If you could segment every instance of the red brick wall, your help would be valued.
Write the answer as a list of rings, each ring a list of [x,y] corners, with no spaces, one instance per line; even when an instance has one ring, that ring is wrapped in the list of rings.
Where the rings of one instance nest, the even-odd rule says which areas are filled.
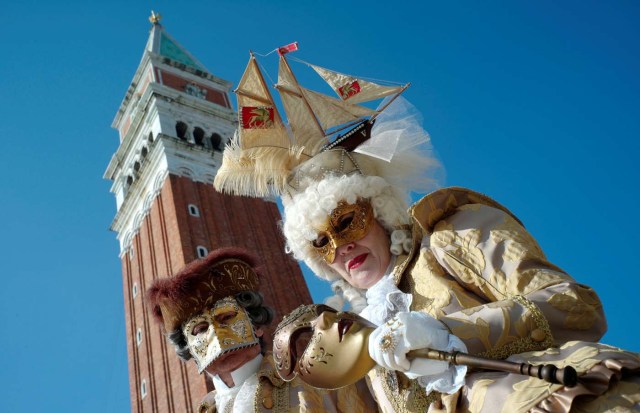
[[[266,268],[269,279],[261,281],[261,290],[267,304],[276,310],[276,323],[286,314],[302,303],[311,303],[311,297],[298,265],[292,258],[284,253],[284,240],[277,224],[281,218],[275,203],[264,201],[260,199],[225,195],[219,193],[210,185],[194,182],[187,178],[170,176],[178,221],[185,224],[181,227],[181,238],[186,263],[196,259],[196,248],[199,244],[211,251],[219,247],[236,246],[245,248],[255,253]],[[195,204],[200,209],[200,217],[190,216],[188,210],[188,204]],[[268,330],[270,336],[275,325]]]
[[[281,317],[301,304],[311,302],[310,294],[297,263],[284,254],[284,241],[277,226],[280,216],[275,204],[257,199],[228,196],[217,193],[211,185],[194,182],[187,178],[170,175],[133,241],[133,257],[129,254],[123,257],[123,276],[132,412],[193,412],[204,395],[212,389],[211,381],[203,375],[198,375],[193,361],[182,363],[164,336],[161,327],[154,322],[144,305],[144,293],[154,279],[171,275],[196,258],[196,246],[203,246],[210,251],[223,246],[240,246],[253,251],[266,267],[267,279],[262,281],[262,290],[266,303],[276,310],[277,316],[265,337],[269,337]],[[200,217],[191,216],[188,211],[188,204],[198,206]],[[147,396],[142,400],[140,386],[142,379],[147,379]],[[136,330],[142,328],[142,343],[137,345]],[[138,284],[138,295],[133,299],[132,290],[134,282]]]

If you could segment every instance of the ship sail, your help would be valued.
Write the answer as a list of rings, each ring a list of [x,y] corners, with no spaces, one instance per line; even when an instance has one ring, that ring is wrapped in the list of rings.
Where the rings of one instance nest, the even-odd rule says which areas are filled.
[[[290,130],[284,125],[253,53],[236,90],[238,105],[239,129],[224,151],[222,164],[213,183],[220,190],[231,193],[262,197],[281,194],[286,190],[288,176],[295,167],[324,150],[330,149],[338,145],[350,151],[369,138],[374,119],[398,96],[409,86],[385,86],[300,61],[314,69],[340,97],[335,98],[303,87],[299,84],[284,55],[291,49],[280,53],[277,88]],[[382,107],[375,110],[358,104],[386,97],[391,96]],[[348,130],[345,134],[337,135],[339,131]],[[337,136],[332,142],[329,137]]]
[[[407,87],[404,86],[387,86],[381,85],[358,78],[333,71],[311,64],[309,64],[332,88],[341,99],[353,103],[360,103],[369,101],[400,93]]]
[[[323,129],[308,102],[305,98],[299,85],[284,56],[281,56],[279,64],[278,79],[278,83],[276,86],[279,92],[296,145],[303,148],[303,153],[310,156],[314,155],[320,148],[328,142]]]
[[[285,126],[282,121],[275,104],[254,57],[252,53],[249,62],[236,90],[238,105],[239,126],[237,132],[224,151],[222,164],[214,180],[215,187],[228,193],[243,194],[250,196],[263,197],[280,193],[285,189],[287,176],[292,168],[300,162],[299,150],[292,144]]]
[[[326,130],[336,126],[354,122],[373,115],[378,112],[372,109],[342,101],[311,90],[302,88],[304,94],[322,126]]]
[[[258,142],[262,145],[289,148],[289,137],[268,88],[260,71],[253,53],[236,90],[238,105],[239,127],[239,143],[243,149],[254,147]]]

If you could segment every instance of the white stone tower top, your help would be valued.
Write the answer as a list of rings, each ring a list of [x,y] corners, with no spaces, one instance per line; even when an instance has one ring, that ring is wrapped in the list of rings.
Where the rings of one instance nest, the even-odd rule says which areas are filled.
[[[131,239],[136,233],[168,174],[186,176],[195,181],[211,183],[221,162],[224,145],[231,137],[236,129],[237,117],[230,103],[229,94],[231,83],[212,75],[203,64],[168,34],[160,23],[160,15],[152,12],[150,34],[140,63],[112,124],[119,131],[120,143],[107,168],[104,177],[114,182],[111,188],[116,197],[117,213],[111,227],[118,235],[122,255],[130,248]]]

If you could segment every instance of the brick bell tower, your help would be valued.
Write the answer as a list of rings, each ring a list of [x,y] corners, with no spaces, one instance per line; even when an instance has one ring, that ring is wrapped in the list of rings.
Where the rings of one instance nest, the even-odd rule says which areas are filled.
[[[266,303],[278,313],[268,336],[282,316],[303,303],[311,303],[311,297],[298,265],[284,253],[284,242],[276,223],[280,218],[276,203],[257,199],[222,195],[214,190],[212,183],[222,159],[222,150],[237,126],[237,116],[231,105],[229,95],[231,83],[213,75],[202,64],[167,33],[159,22],[159,16],[152,13],[150,34],[140,63],[112,125],[119,132],[120,144],[105,172],[105,178],[113,182],[111,190],[116,196],[117,212],[111,227],[119,240],[123,279],[130,389],[132,412],[194,412],[200,401],[212,388],[211,379],[197,373],[195,363],[180,361],[158,325],[152,320],[144,302],[144,293],[154,279],[171,275],[193,260],[203,257],[211,250],[226,246],[242,246],[256,253],[267,268],[268,278],[261,281]]]

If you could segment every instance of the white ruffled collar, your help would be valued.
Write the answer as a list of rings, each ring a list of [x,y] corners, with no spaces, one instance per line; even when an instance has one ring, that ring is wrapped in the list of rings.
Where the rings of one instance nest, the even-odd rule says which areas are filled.
[[[376,325],[381,325],[401,311],[409,311],[412,300],[412,295],[404,293],[398,289],[391,274],[396,263],[393,259],[382,278],[373,286],[366,291],[367,306],[359,314]]]
[[[253,406],[253,399],[258,383],[257,373],[262,362],[263,356],[259,353],[255,358],[246,363],[239,368],[231,372],[231,375],[234,383],[234,387],[228,387],[218,375],[210,375],[216,389],[215,396],[216,407],[218,411],[227,411],[226,406],[232,402],[234,412],[240,412],[251,411],[252,407],[250,410],[245,410],[248,406]]]
[[[251,375],[257,372],[261,364],[263,358],[262,354],[259,354],[254,358],[230,373],[234,383],[234,387],[228,387],[224,381],[217,375],[210,375],[217,392],[226,392],[238,387]]]

